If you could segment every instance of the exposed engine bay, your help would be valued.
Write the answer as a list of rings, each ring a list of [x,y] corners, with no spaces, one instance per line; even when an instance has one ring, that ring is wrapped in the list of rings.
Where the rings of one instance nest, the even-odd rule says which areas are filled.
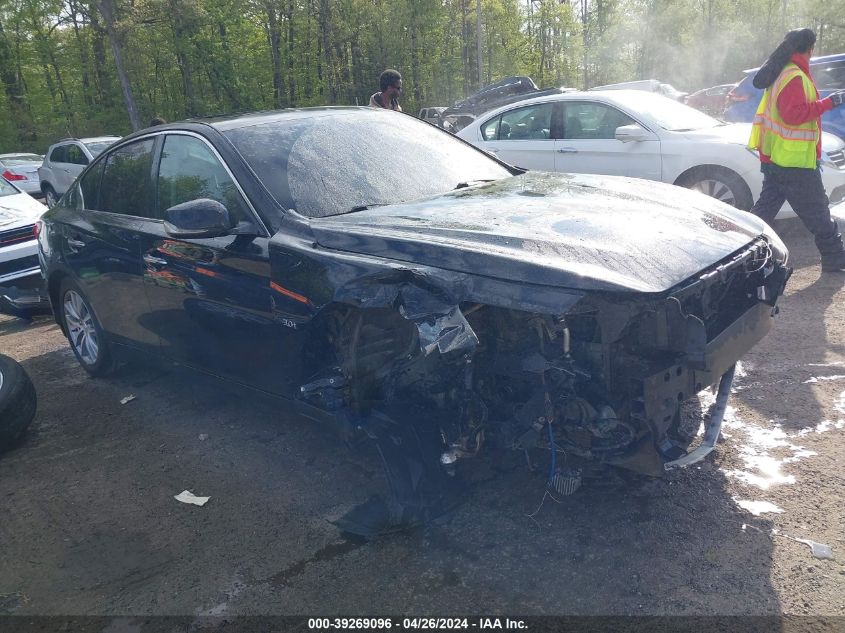
[[[421,473],[438,470],[448,477],[465,461],[490,448],[522,451],[531,467],[541,458],[550,461],[548,485],[560,493],[575,488],[556,464],[558,455],[614,465],[655,476],[684,455],[695,435],[682,427],[681,404],[731,372],[735,362],[768,332],[790,270],[774,259],[764,238],[731,259],[663,295],[588,294],[564,314],[541,314],[475,303],[423,317],[409,314],[404,306],[349,310],[340,317],[334,342],[337,354],[336,374],[302,387],[303,397],[339,413],[379,442],[394,489],[402,498],[428,484]],[[408,466],[408,460],[420,460],[420,467]]]

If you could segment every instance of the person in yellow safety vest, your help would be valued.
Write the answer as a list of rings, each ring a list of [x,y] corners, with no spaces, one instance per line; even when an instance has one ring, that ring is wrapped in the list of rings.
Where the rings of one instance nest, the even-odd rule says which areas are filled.
[[[765,91],[756,112],[748,147],[758,151],[764,176],[762,191],[751,211],[768,223],[772,222],[786,200],[813,235],[821,256],[823,271],[845,272],[845,251],[837,222],[831,218],[829,203],[820,174],[819,163],[821,156],[821,115],[832,108],[841,106],[845,97],[845,91],[836,92],[821,100],[809,71],[809,61],[817,38],[811,29],[797,29],[789,32],[753,78],[754,86]]]

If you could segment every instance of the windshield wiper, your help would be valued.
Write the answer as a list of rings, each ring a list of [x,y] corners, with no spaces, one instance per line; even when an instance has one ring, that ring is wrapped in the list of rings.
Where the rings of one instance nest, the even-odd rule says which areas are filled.
[[[346,213],[348,213],[360,211],[367,210],[374,207],[383,206],[390,204],[385,202],[386,203],[371,203],[355,206],[348,210]]]
[[[496,179],[478,179],[476,180],[472,180],[460,182],[452,189],[456,190],[469,187],[478,184],[492,182]]]

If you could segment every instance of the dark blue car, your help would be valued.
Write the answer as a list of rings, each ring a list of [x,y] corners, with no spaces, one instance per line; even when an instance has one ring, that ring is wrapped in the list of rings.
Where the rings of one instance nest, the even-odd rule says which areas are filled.
[[[681,424],[681,404],[709,385],[720,385],[720,403],[726,404],[735,362],[769,331],[788,273],[786,247],[764,222],[709,197],[660,183],[591,175],[527,173],[507,165],[438,128],[397,112],[367,108],[323,108],[242,115],[147,128],[120,140],[91,162],[39,226],[39,257],[56,319],[82,367],[95,377],[108,373],[117,355],[134,349],[280,397],[280,411],[297,410],[313,420],[337,425],[350,437],[375,440],[393,491],[390,521],[423,520],[442,505],[440,495],[461,472],[455,463],[489,450],[515,449],[537,461],[559,453],[655,474],[697,461],[714,448],[722,415],[712,414],[704,442],[687,455],[691,436]],[[551,467],[549,484],[559,493],[575,485]]]
[[[733,122],[752,122],[763,91],[754,87],[752,83],[753,78],[759,68],[744,71],[746,76],[727,96],[727,105],[724,115],[725,120]],[[810,64],[811,72],[821,96],[825,97],[835,91],[845,89],[845,53],[813,58]],[[822,119],[823,130],[845,139],[845,108],[838,108],[826,113]]]

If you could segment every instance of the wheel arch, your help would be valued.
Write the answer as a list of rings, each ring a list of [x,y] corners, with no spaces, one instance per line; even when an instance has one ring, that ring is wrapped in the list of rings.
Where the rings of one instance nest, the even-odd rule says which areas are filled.
[[[678,186],[687,187],[695,182],[699,178],[703,178],[707,176],[716,176],[720,175],[737,180],[742,189],[738,194],[738,198],[744,198],[745,202],[737,206],[742,210],[749,210],[754,201],[752,192],[748,183],[742,175],[732,168],[721,165],[709,163],[705,163],[688,168],[679,175],[672,184]]]
[[[68,273],[62,270],[56,270],[51,273],[48,278],[47,285],[48,293],[54,318],[66,336],[67,334],[65,327],[64,321],[61,317],[60,310],[61,297],[59,295],[61,290],[61,286],[64,279],[69,276]]]

